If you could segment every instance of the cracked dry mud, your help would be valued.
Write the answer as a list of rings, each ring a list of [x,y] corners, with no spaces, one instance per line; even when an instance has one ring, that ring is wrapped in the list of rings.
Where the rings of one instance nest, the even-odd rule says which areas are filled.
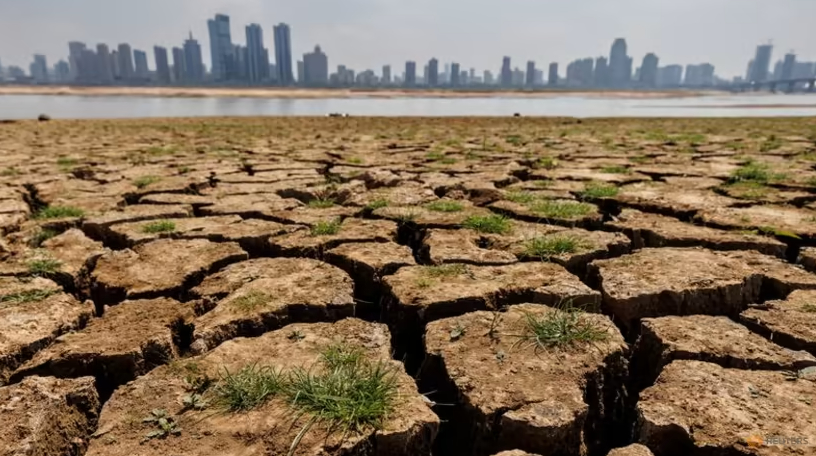
[[[239,119],[0,122],[0,424],[0,455],[362,456],[420,455],[461,456],[771,456],[816,454],[816,121],[812,119],[653,120],[551,119],[392,119]],[[344,404],[359,406],[351,415],[331,415]],[[358,393],[386,398],[374,405],[365,401]],[[343,389],[357,375],[366,381]],[[318,398],[308,409],[304,397]]]

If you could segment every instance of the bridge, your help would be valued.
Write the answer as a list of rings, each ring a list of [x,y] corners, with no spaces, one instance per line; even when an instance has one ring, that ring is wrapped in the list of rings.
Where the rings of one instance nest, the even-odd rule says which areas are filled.
[[[803,91],[812,93],[816,91],[816,76],[810,76],[812,77],[765,81],[759,82],[747,82],[731,85],[731,92],[761,91],[764,87],[775,94],[780,87],[786,93],[791,93],[797,90],[797,86],[803,87]]]

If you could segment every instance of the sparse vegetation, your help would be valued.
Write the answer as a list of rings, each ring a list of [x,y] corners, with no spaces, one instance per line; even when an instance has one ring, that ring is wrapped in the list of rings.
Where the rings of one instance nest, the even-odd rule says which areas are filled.
[[[242,368],[238,372],[232,373],[225,369],[222,374],[220,380],[215,387],[214,391],[216,399],[216,404],[233,412],[243,412],[251,410],[262,405],[272,397],[282,391],[285,386],[285,378],[280,371],[268,366],[249,365]]]
[[[21,173],[17,168],[13,167],[7,167],[0,172],[0,176],[7,177],[12,177],[20,175]]]
[[[181,435],[181,430],[174,418],[168,415],[166,410],[160,409],[156,409],[151,412],[151,415],[143,419],[143,423],[149,423],[155,428],[154,430],[145,435],[144,442],[153,439],[164,439],[171,435]]]
[[[803,312],[810,313],[816,313],[816,305],[812,304],[804,304],[801,309]]]
[[[538,168],[545,169],[549,170],[554,169],[559,165],[556,159],[552,157],[542,157],[536,162],[535,166]]]
[[[589,214],[594,210],[594,206],[584,203],[568,201],[556,201],[542,200],[534,203],[529,206],[530,210],[547,218],[573,219],[585,216]]]
[[[58,272],[63,264],[59,261],[51,258],[42,258],[29,261],[28,266],[29,274],[33,276],[46,276]]]
[[[770,168],[767,164],[750,161],[733,172],[728,183],[752,182],[761,184],[765,184],[777,182],[788,178],[785,174],[772,172]]]
[[[389,205],[389,201],[385,199],[378,199],[373,201],[366,205],[366,209],[373,211],[382,208],[386,207]]]
[[[461,212],[464,208],[463,204],[457,201],[449,200],[438,200],[427,204],[425,207],[427,209],[434,212]]]
[[[39,289],[35,290],[30,290],[4,295],[0,295],[0,303],[19,304],[41,301],[61,292],[61,290],[55,289]]]
[[[77,164],[79,162],[75,159],[70,157],[59,157],[56,162],[57,165],[64,170],[71,168]]]
[[[34,218],[39,219],[54,219],[74,217],[80,217],[84,216],[84,211],[78,208],[69,206],[48,206],[43,208],[35,214]]]
[[[529,204],[537,199],[536,195],[530,192],[522,191],[511,191],[504,194],[503,199],[516,203],[521,204]]]
[[[337,234],[340,230],[342,223],[340,219],[336,219],[329,221],[318,221],[315,225],[311,227],[310,232],[312,236],[333,235]]]
[[[425,266],[422,271],[422,275],[429,278],[438,278],[451,277],[461,275],[467,272],[467,268],[466,265],[460,264],[443,264],[445,265],[431,266]]]
[[[243,295],[232,300],[230,304],[235,307],[244,312],[252,312],[265,305],[269,302],[271,297],[267,294],[258,290],[251,290]]]
[[[312,200],[308,202],[308,207],[315,209],[319,209],[330,208],[335,206],[335,201],[330,198],[317,198]]]
[[[508,232],[512,229],[512,221],[508,218],[501,215],[493,214],[494,215],[480,216],[472,216],[467,218],[462,225],[464,228],[471,229],[480,233],[489,234],[504,234]]]
[[[585,248],[589,245],[584,241],[575,236],[569,235],[552,235],[533,238],[524,243],[524,250],[525,256],[543,258],[576,252],[581,249]]]
[[[144,224],[141,229],[143,233],[152,234],[164,233],[173,232],[176,230],[176,226],[174,222],[169,220],[161,220],[157,221],[151,222]]]
[[[148,187],[148,186],[158,182],[162,179],[156,176],[143,176],[134,180],[133,183],[138,189],[142,189]]]
[[[618,195],[619,191],[618,187],[612,184],[606,184],[598,182],[592,182],[585,185],[585,188],[578,194],[581,199],[586,200],[605,198],[612,198]]]
[[[37,248],[41,246],[44,242],[58,235],[59,233],[53,230],[49,229],[42,229],[35,233],[32,237],[29,242],[30,246]]]
[[[519,336],[522,343],[532,345],[536,350],[559,349],[571,348],[578,345],[604,342],[610,337],[607,328],[590,320],[582,310],[574,307],[568,303],[559,306],[551,311],[539,316],[531,314],[525,314],[525,332]]]
[[[612,165],[601,168],[601,173],[612,174],[630,174],[631,170],[625,166],[619,165]]]

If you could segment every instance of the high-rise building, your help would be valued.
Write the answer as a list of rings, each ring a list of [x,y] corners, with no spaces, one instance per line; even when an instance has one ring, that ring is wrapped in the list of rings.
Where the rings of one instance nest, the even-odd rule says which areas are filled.
[[[100,82],[104,84],[112,84],[115,75],[114,70],[114,63],[109,48],[106,44],[101,43],[96,46],[97,51],[96,55],[98,67],[97,73],[99,77]]]
[[[120,79],[127,81],[133,79],[135,72],[132,52],[129,44],[124,43],[118,45],[118,66]]]
[[[30,74],[34,82],[42,84],[49,82],[49,75],[47,61],[45,56],[37,54],[38,55],[34,55],[33,62],[29,65]]]
[[[407,61],[405,65],[404,86],[416,86],[416,63],[413,61]]]
[[[669,88],[678,87],[682,84],[683,67],[680,65],[667,65],[669,66],[662,67],[658,69],[657,80],[657,87]]]
[[[256,24],[251,24],[246,27],[246,56],[247,78],[250,83],[259,83],[269,78],[269,55],[268,51],[263,44],[263,31],[260,25]]]
[[[455,87],[462,85],[460,65],[459,63],[451,63],[450,69],[451,73],[450,78],[450,86]]]
[[[234,49],[231,38],[230,17],[223,14],[217,14],[214,19],[208,20],[208,28],[210,41],[211,61],[211,73],[214,80],[219,81],[228,79],[230,70],[234,70],[229,67],[234,65]]]
[[[513,73],[511,67],[511,58],[507,56],[503,57],[500,78],[500,84],[504,87],[508,87],[512,85]]]
[[[438,61],[435,57],[429,60],[427,67],[428,69],[426,79],[426,84],[431,87],[435,87],[439,85],[439,74]]]
[[[134,58],[135,68],[134,73],[136,78],[143,80],[150,78],[150,73],[147,61],[147,56],[146,52],[139,50],[134,50]]]
[[[782,69],[781,80],[789,80],[793,78],[794,70],[796,63],[796,55],[792,52],[785,55],[784,61]]]
[[[618,87],[623,87],[628,86],[631,80],[632,72],[632,60],[627,54],[627,45],[625,39],[619,38],[613,42],[610,54],[609,65],[609,82],[611,86]]]
[[[495,81],[492,72],[488,70],[484,70],[483,73],[483,83],[486,85],[493,85]]]
[[[292,60],[291,41],[291,34],[289,24],[281,23],[273,27],[275,51],[275,58],[278,71],[278,82],[282,85],[289,85],[293,84]]]
[[[529,87],[535,86],[535,80],[536,70],[534,61],[528,61],[527,63],[525,84]]]
[[[690,87],[709,87],[714,85],[715,81],[714,70],[715,72],[714,66],[708,63],[705,63],[697,65],[687,65],[685,71],[684,85]]]
[[[298,60],[296,64],[296,82],[299,84],[305,84],[305,75],[304,77],[305,69],[304,63],[302,60]]]
[[[554,86],[558,84],[558,62],[553,62],[549,64],[548,73],[548,83],[550,86]]]
[[[64,83],[70,81],[70,66],[67,61],[63,60],[59,60],[54,66],[53,73],[53,82]]]
[[[659,62],[659,58],[653,53],[647,53],[644,58],[640,70],[639,80],[642,86],[649,88],[657,87],[657,75]]]
[[[594,65],[595,59],[591,58],[586,58],[573,61],[567,66],[566,81],[569,86],[575,86],[588,87],[593,85],[594,81]]]
[[[328,59],[327,55],[323,53],[319,45],[315,47],[313,52],[304,54],[303,59],[304,70],[303,71],[305,84],[312,86],[324,86],[328,85],[329,79]]]
[[[773,72],[771,76],[771,80],[778,80],[782,79],[782,74],[784,63],[784,62],[780,60],[775,63]]]
[[[167,49],[159,46],[154,46],[154,56],[156,64],[156,79],[159,84],[170,84],[171,78]]]
[[[766,45],[761,45],[757,46],[754,60],[752,65],[750,65],[750,69],[749,82],[765,82],[768,78],[772,55],[773,47],[770,43]]]
[[[384,65],[382,68],[382,75],[381,82],[383,85],[387,85],[391,84],[392,81],[391,76],[391,66],[389,65]]]
[[[461,70],[460,73],[459,80],[459,84],[462,86],[467,86],[469,83],[468,72],[465,70]]]
[[[601,56],[595,59],[595,68],[594,72],[593,85],[596,87],[604,87],[608,85],[609,81],[609,70],[608,61],[606,57]]]
[[[79,78],[79,64],[82,53],[86,48],[85,43],[73,41],[68,43],[69,47],[69,64],[70,72],[69,76],[71,80],[75,80]]]
[[[204,69],[200,44],[193,37],[192,33],[190,33],[189,38],[184,43],[184,81],[188,83],[200,83],[204,78]]]
[[[793,73],[793,78],[806,78],[816,76],[816,62],[796,62]]]
[[[172,73],[173,77],[173,80],[177,85],[186,81],[186,73],[185,54],[183,49],[175,46],[172,50],[173,64],[173,69]]]

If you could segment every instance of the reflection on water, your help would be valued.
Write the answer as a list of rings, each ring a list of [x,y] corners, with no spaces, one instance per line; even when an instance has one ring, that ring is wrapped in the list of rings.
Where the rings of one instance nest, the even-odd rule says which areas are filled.
[[[630,99],[569,96],[546,98],[408,98],[269,99],[259,98],[169,98],[151,97],[14,95],[0,96],[0,119],[30,119],[44,113],[56,118],[132,118],[155,117],[242,116],[323,116],[330,112],[342,112],[357,116],[507,116],[517,112],[527,116],[616,117],[709,117],[776,116],[816,116],[816,95],[733,95],[668,99]]]

